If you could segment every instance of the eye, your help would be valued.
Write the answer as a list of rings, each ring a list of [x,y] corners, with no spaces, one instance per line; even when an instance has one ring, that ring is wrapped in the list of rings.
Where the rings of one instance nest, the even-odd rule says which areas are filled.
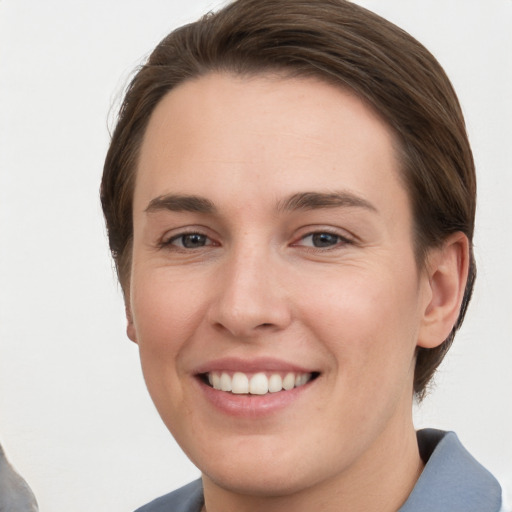
[[[343,237],[340,235],[328,232],[314,232],[316,233],[311,233],[302,237],[296,245],[317,248],[332,248],[341,245],[351,243],[351,241],[347,238]]]
[[[176,246],[183,249],[192,249],[201,248],[206,246],[213,245],[212,240],[207,236],[201,233],[185,233],[172,237],[162,245],[169,246]]]

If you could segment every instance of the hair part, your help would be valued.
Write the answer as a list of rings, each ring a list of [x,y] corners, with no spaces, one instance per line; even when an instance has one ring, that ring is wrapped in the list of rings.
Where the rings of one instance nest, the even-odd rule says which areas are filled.
[[[242,76],[275,73],[286,76],[318,78],[354,92],[383,118],[397,135],[401,176],[410,199],[414,222],[414,244],[418,264],[422,265],[430,248],[437,247],[452,233],[462,231],[470,240],[470,269],[459,318],[448,338],[438,347],[431,349],[418,348],[414,384],[415,395],[422,400],[428,384],[452,343],[455,333],[461,325],[471,296],[476,270],[471,244],[476,206],[476,182],[474,164],[461,109],[451,83],[435,58],[415,39],[393,24],[373,13],[346,0],[236,0],[217,12],[175,30],[160,42],[128,86],[106,158],[101,188],[101,199],[107,226],[110,247],[126,300],[129,288],[133,231],[132,208],[138,157],[148,122],[156,106],[166,94],[179,84],[212,72],[227,72]]]

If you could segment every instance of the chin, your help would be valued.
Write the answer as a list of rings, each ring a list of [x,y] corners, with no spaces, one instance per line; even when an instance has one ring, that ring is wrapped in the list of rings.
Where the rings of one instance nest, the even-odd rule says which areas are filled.
[[[237,468],[232,468],[225,470],[221,468],[212,468],[212,471],[202,473],[204,478],[211,480],[217,486],[233,493],[249,496],[265,498],[288,496],[299,492],[312,485],[311,479],[306,478],[305,476],[299,475],[295,471],[285,470],[281,467],[279,471],[267,471],[265,464],[258,462],[245,469]]]
[[[295,443],[287,448],[282,439],[280,443],[259,442],[255,439],[247,439],[244,444],[246,448],[250,445],[250,451],[233,443],[228,447],[214,453],[202,453],[200,459],[195,461],[196,465],[201,471],[204,477],[222,489],[238,494],[263,498],[289,496],[301,492],[309,487],[329,478],[328,470],[329,464],[320,463],[321,458],[307,450],[315,443],[297,453],[297,444],[302,445],[302,442]]]

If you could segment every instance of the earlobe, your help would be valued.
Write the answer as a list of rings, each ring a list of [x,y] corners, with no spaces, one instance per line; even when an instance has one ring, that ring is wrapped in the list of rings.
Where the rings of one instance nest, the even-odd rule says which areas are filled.
[[[427,261],[428,283],[430,290],[429,300],[423,313],[422,323],[417,345],[424,348],[434,348],[443,343],[450,333],[458,318],[467,280],[469,267],[469,242],[467,237],[460,231],[449,236],[440,248],[433,249],[429,255]]]
[[[125,311],[127,322],[127,335],[129,339],[135,343],[138,343],[137,338],[135,326],[133,321],[133,317],[130,304],[126,301],[125,307]]]

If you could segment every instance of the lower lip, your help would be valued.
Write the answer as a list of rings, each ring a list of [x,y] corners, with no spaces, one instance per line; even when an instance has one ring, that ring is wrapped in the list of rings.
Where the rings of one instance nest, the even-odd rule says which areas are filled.
[[[268,416],[276,413],[288,407],[309,391],[310,387],[315,383],[317,379],[313,380],[302,386],[286,391],[282,391],[274,393],[268,393],[264,395],[235,394],[214,389],[198,379],[199,386],[205,397],[215,408],[228,415],[236,417],[252,418]]]

